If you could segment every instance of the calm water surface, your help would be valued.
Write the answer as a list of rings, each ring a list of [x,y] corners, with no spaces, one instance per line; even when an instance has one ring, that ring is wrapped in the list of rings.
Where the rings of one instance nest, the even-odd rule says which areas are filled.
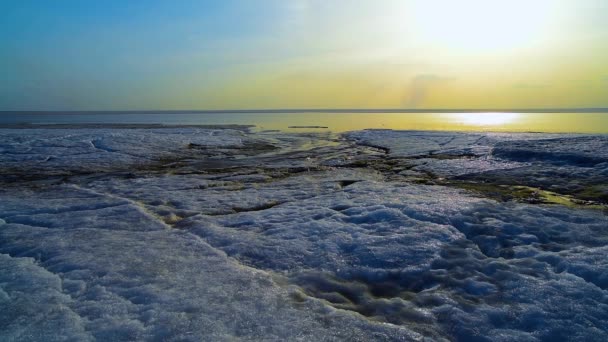
[[[608,133],[608,113],[522,113],[500,112],[476,113],[274,113],[263,114],[257,113],[152,113],[148,114],[138,113],[117,113],[93,114],[82,113],[72,114],[44,113],[46,114],[3,113],[0,117],[0,124],[28,123],[33,124],[72,124],[95,123],[144,124],[179,124],[183,125],[196,124],[246,124],[255,125],[257,130],[307,131],[315,130],[340,132],[370,128],[390,129],[482,131],[523,132],[561,132],[584,133]],[[300,128],[289,128],[289,126],[324,126],[329,128],[310,129]]]

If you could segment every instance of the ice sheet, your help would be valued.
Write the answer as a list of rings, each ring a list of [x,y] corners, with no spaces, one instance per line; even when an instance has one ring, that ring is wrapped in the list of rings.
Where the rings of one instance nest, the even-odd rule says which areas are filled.
[[[56,129],[0,130],[0,305],[0,341],[170,340],[376,340],[548,341],[563,340],[604,341],[608,336],[608,220],[601,201],[607,176],[606,136],[442,133],[380,130],[352,132],[342,137],[325,134],[250,133],[238,130],[205,128],[97,129]],[[496,188],[522,184],[581,197],[587,193],[595,204],[572,206],[510,200],[496,201],[461,184]]]

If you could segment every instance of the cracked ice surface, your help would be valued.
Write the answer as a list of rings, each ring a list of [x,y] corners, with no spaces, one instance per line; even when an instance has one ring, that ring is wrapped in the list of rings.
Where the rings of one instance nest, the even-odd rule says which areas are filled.
[[[598,135],[507,133],[477,133],[423,132],[370,130],[348,133],[349,137],[363,144],[386,148],[391,157],[415,159],[410,161],[411,171],[423,171],[442,177],[449,177],[467,181],[492,183],[500,185],[521,185],[535,187],[570,195],[586,200],[593,200],[608,203],[608,140],[607,135]]]
[[[481,134],[378,131],[351,132],[346,141],[323,135],[296,135],[196,128],[162,129],[76,129],[2,130],[0,134],[3,182],[0,199],[0,340],[16,341],[157,340],[385,340],[540,341],[575,340],[604,341],[608,336],[608,221],[605,212],[595,209],[495,201],[446,185],[425,185],[409,183],[407,174],[435,173],[442,177],[510,181],[513,173],[535,185],[552,179],[553,172],[591,171],[593,179],[606,185],[604,152],[593,153],[607,142],[605,137],[521,134]],[[21,182],[19,173],[62,174],[62,179],[44,182],[43,177]],[[582,186],[590,182],[588,174],[570,174],[570,181]],[[390,149],[387,155],[351,142]],[[377,165],[394,161],[395,171]],[[149,163],[149,159],[162,159],[164,163]],[[47,155],[60,157],[45,161]]]
[[[242,147],[244,143],[252,141],[242,131],[195,128],[131,129],[100,129],[43,129],[44,134],[38,129],[0,129],[0,162],[3,169],[8,169],[14,172],[24,170],[51,173],[65,173],[69,171],[94,172],[113,170],[127,166],[147,164],[163,158],[187,157],[188,150],[183,147],[193,144],[220,151],[224,148]]]
[[[417,336],[404,329],[396,330],[359,320],[348,314],[329,310],[318,303],[309,301],[291,305],[290,288],[277,286],[268,274],[240,265],[196,236],[184,231],[169,229],[139,208],[122,200],[102,197],[68,187],[38,192],[38,201],[50,202],[51,206],[44,209],[44,205],[29,204],[30,219],[26,221],[9,208],[0,214],[6,223],[1,226],[0,261],[4,270],[0,276],[1,298],[4,308],[1,322],[3,340],[201,340],[228,340],[236,337],[251,339],[318,339],[325,338],[358,339],[382,336],[398,339]],[[22,192],[8,194],[2,192],[2,204],[8,197],[25,203],[32,193]],[[64,214],[75,207],[75,200],[79,204],[70,221]]]
[[[516,336],[527,339],[549,340],[573,333],[572,338],[598,339],[597,333],[605,337],[608,302],[606,298],[606,263],[597,261],[607,243],[608,222],[603,214],[523,205],[498,205],[494,202],[472,198],[456,191],[437,187],[385,185],[374,182],[363,182],[350,186],[342,192],[272,208],[264,212],[234,214],[219,218],[196,216],[183,223],[185,227],[244,263],[283,274],[311,294],[337,307],[355,311],[378,320],[409,326],[416,331],[433,336],[468,340],[482,335],[494,340],[509,340]],[[590,261],[583,270],[579,268],[582,260]]]

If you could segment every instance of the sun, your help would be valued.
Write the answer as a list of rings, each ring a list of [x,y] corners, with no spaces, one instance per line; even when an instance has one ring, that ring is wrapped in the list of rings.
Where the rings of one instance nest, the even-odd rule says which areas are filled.
[[[517,49],[536,44],[541,41],[549,32],[554,13],[555,1],[549,0],[467,0],[451,1],[428,0],[424,1],[415,1],[410,8],[410,16],[413,21],[410,27],[418,38],[428,43],[465,53],[502,52],[508,50]]]

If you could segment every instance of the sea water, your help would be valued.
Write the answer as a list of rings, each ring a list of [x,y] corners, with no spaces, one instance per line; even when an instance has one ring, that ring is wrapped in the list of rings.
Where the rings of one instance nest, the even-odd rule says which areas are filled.
[[[299,111],[283,112],[274,111],[270,112],[210,112],[155,111],[149,112],[0,112],[0,124],[153,124],[176,125],[255,125],[255,130],[306,131],[326,131],[341,132],[366,129],[430,130],[453,131],[491,131],[514,132],[558,132],[581,133],[608,133],[608,112],[578,113],[550,113],[478,112],[402,113],[392,112],[388,113],[376,112],[371,113],[357,112],[352,113],[344,112],[303,112]]]

